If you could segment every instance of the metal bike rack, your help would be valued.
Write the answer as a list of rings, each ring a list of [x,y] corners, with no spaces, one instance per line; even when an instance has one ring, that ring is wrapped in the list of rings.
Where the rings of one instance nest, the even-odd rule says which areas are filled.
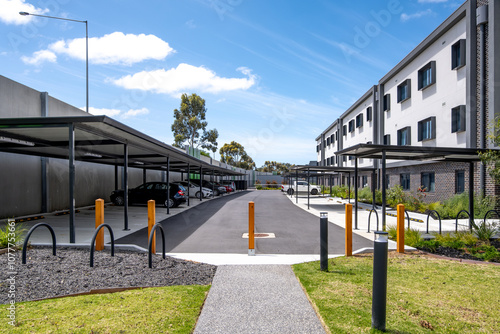
[[[410,222],[411,220],[407,211],[405,209],[405,214],[407,218],[408,224],[408,229],[410,229]]]
[[[370,212],[368,219],[368,231],[367,231],[369,234],[370,230],[370,221],[372,212],[375,212],[375,215],[377,219],[377,232],[379,229],[379,219],[378,214],[375,209],[371,209]]]
[[[432,213],[435,212],[438,217],[439,221],[439,234],[441,234],[441,224],[442,224],[440,215],[439,214],[436,210],[431,210],[428,215],[427,218],[426,234],[429,234],[429,218]]]
[[[103,223],[97,227],[92,239],[91,243],[90,260],[90,267],[93,267],[94,263],[94,256],[95,240],[99,231],[104,227],[108,229],[111,239],[111,256],[114,256],[114,237],[111,226]]]
[[[472,225],[476,225],[475,224],[472,219],[469,212],[465,210],[460,210],[462,211],[459,211],[456,217],[455,232],[459,231],[458,230],[458,220],[459,216],[462,212],[466,213],[469,219],[469,228],[472,229]]]
[[[48,228],[51,234],[53,247],[53,254],[55,257],[56,253],[56,237],[54,231],[51,226],[46,223],[39,223],[35,225],[28,231],[25,240],[23,244],[22,259],[22,264],[26,264],[26,254],[28,241],[30,237],[34,230],[41,226],[44,226]]]
[[[158,228],[160,229],[162,236],[162,245],[163,259],[165,259],[166,258],[165,253],[165,237],[163,228],[161,224],[157,223],[152,227],[149,237],[148,246],[148,260],[149,268],[152,268],[152,242],[155,230]]]
[[[483,221],[484,225],[486,222],[486,220],[489,214],[492,212],[496,213],[499,218],[500,218],[500,214],[499,211],[492,209],[494,210],[489,210],[485,215]]]

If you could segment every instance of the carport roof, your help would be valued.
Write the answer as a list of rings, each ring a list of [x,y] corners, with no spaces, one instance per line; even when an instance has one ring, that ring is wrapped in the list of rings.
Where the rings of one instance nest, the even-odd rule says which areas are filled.
[[[167,156],[169,159],[170,171],[187,172],[189,163],[190,171],[196,173],[202,166],[204,174],[223,175],[245,175],[228,167],[213,165],[191,156],[180,150],[153,138],[106,116],[69,116],[63,117],[4,118],[0,118],[0,151],[28,155],[68,159],[70,152],[69,148],[70,132],[74,129],[75,160],[102,164],[123,166],[125,162],[124,151],[125,144],[127,144],[128,158],[128,166],[147,169],[167,170]]]
[[[383,159],[384,152],[386,160],[423,160],[444,161],[467,162],[471,162],[480,161],[479,153],[490,151],[488,149],[451,147],[411,146],[379,145],[373,144],[358,144],[351,147],[334,152],[337,155],[348,155],[360,158]]]
[[[328,166],[317,166],[303,165],[299,165],[291,168],[291,170],[300,171],[324,172],[333,172],[331,173],[340,172],[353,172],[357,169],[354,167],[350,167]],[[376,170],[374,168],[362,167],[358,167],[357,170],[360,171],[372,171]]]

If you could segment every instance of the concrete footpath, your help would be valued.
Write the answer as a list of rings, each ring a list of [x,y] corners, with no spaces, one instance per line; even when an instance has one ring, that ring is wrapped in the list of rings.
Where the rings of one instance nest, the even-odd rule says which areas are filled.
[[[225,265],[218,267],[213,283],[195,329],[194,333],[225,333],[325,333],[323,327],[289,265],[251,265],[229,266]]]

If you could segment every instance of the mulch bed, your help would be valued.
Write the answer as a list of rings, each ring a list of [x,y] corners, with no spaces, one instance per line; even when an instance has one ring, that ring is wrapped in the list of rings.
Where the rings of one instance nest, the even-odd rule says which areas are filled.
[[[79,293],[84,293],[97,289],[186,285],[207,285],[211,283],[216,271],[216,266],[177,259],[170,257],[163,259],[161,255],[153,255],[153,268],[148,268],[148,254],[130,251],[115,250],[115,256],[111,257],[110,250],[95,252],[93,269],[89,266],[90,258],[90,249],[58,247],[56,256],[52,256],[52,247],[36,247],[27,250],[27,264],[23,265],[21,261],[22,251],[13,252],[15,261],[9,262],[8,253],[0,255],[0,304],[11,303],[8,295],[12,285],[15,287],[15,302],[43,299]],[[13,269],[9,269],[9,265],[13,265]]]

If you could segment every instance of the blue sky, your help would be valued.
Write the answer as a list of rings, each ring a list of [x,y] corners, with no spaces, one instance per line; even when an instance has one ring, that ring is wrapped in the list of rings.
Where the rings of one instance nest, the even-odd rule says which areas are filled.
[[[51,0],[43,1],[21,0],[0,0],[0,74],[39,91],[47,91],[51,96],[78,107],[85,108],[85,24],[19,15],[20,11],[87,21],[89,29],[89,55],[90,109],[93,114],[104,114],[169,144],[173,142],[171,127],[174,109],[179,107],[181,93],[196,93],[206,100],[208,129],[217,128],[219,135],[219,147],[234,140],[242,144],[259,167],[267,160],[303,164],[316,159],[315,138],[343,112],[461,5],[462,1],[444,0],[376,1],[316,0],[307,1],[291,0],[112,0],[103,1]]]

